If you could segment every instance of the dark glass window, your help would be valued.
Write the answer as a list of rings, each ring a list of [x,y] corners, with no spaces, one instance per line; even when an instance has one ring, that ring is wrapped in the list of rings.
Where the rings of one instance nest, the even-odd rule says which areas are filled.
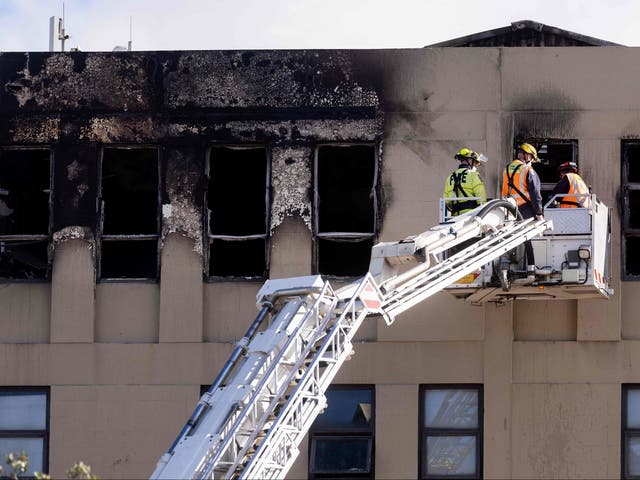
[[[482,387],[477,385],[465,386],[434,385],[432,386],[422,386],[420,392],[420,430],[420,460],[419,464],[420,478],[482,478]]]
[[[24,451],[28,456],[28,467],[27,476],[33,477],[35,472],[48,472],[49,424],[49,394],[48,389],[23,387],[11,388],[1,387],[0,392],[0,458],[4,459],[8,453],[19,454]]]
[[[209,246],[208,257],[208,271],[210,277],[239,278],[263,278],[267,276],[268,264],[269,198],[270,173],[267,148],[258,146],[217,146],[211,148],[209,158],[207,198],[208,212],[207,218]]]
[[[371,248],[377,233],[377,184],[378,174],[375,145],[351,145],[327,145],[318,147],[315,165],[315,264],[317,272],[321,274],[347,277],[362,275],[368,270]]]
[[[100,222],[98,230],[100,250],[99,278],[111,280],[158,279],[158,242],[160,229],[159,206],[159,152],[157,148],[132,147],[112,147],[102,149],[99,214]]]
[[[621,450],[622,458],[622,478],[629,479],[640,479],[640,385],[622,385],[622,446]]]
[[[622,163],[621,167],[622,177],[621,181],[622,187],[622,254],[621,256],[623,276],[623,280],[640,280],[640,153],[640,141],[623,141],[621,147]]]
[[[50,274],[50,260],[48,252],[51,232],[51,153],[49,149],[24,148],[26,149],[0,149],[0,278],[10,279],[39,280],[48,278]]]
[[[349,386],[337,385],[329,388],[326,394],[328,405],[324,412],[318,416],[310,431],[309,458],[309,475],[310,479],[321,478],[374,478],[374,390],[372,386]]]

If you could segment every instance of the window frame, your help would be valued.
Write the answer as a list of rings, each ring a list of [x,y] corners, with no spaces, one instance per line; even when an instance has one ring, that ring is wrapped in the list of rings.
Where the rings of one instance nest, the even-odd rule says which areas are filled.
[[[419,437],[418,442],[418,479],[483,479],[483,448],[484,426],[484,388],[483,384],[423,384],[419,386],[419,413],[418,418],[419,424],[418,433]],[[477,428],[456,428],[440,427],[434,428],[425,426],[426,415],[425,406],[426,398],[428,390],[476,390],[478,398],[478,424]],[[476,439],[476,473],[472,475],[428,475],[425,462],[427,454],[426,448],[428,436],[474,436]]]
[[[96,283],[160,283],[160,269],[161,265],[160,258],[161,251],[160,246],[160,240],[162,228],[162,217],[161,213],[162,197],[162,187],[164,182],[163,171],[163,149],[160,145],[144,144],[104,144],[100,146],[97,173],[97,191],[96,206],[97,214],[96,237]],[[156,212],[156,234],[103,234],[104,223],[103,178],[104,153],[106,149],[113,150],[156,150],[156,165],[158,182],[157,187]],[[102,277],[102,251],[103,241],[146,241],[156,240],[156,277]]]
[[[640,479],[640,475],[628,475],[627,461],[628,457],[627,450],[627,438],[636,437],[640,438],[640,428],[627,428],[628,413],[627,400],[629,391],[640,391],[640,384],[635,383],[633,384],[622,384],[621,407],[621,447],[620,451],[621,457],[621,464],[620,477],[623,479]]]
[[[380,221],[379,217],[381,196],[380,187],[380,176],[381,140],[373,141],[347,142],[337,142],[319,143],[315,145],[313,161],[312,179],[313,198],[312,203],[313,215],[312,224],[313,228],[312,237],[312,274],[319,274],[319,240],[349,240],[354,241],[358,239],[363,240],[372,239],[374,246],[377,241],[380,228]],[[374,153],[373,157],[374,169],[372,190],[373,222],[373,232],[320,232],[319,223],[319,174],[318,170],[319,150],[324,147],[355,147],[364,146],[372,147]],[[350,275],[346,276],[322,273],[323,277],[330,279],[352,279],[362,275]]]
[[[225,143],[208,144],[204,166],[205,182],[203,204],[203,220],[205,247],[203,252],[204,270],[204,280],[209,283],[246,281],[253,282],[262,282],[269,277],[270,267],[270,247],[271,235],[270,231],[271,219],[272,185],[272,153],[271,145],[263,143]],[[211,234],[211,216],[209,208],[209,186],[211,178],[211,159],[212,151],[216,148],[245,149],[264,149],[266,165],[265,180],[265,234],[244,235],[240,236]],[[210,274],[210,254],[212,242],[216,240],[239,241],[264,239],[265,245],[265,268],[262,275],[246,276],[226,276]]]
[[[621,194],[620,199],[622,212],[620,221],[621,227],[621,279],[624,281],[640,281],[640,274],[632,274],[627,272],[626,260],[627,258],[627,238],[636,238],[640,239],[640,228],[633,228],[629,227],[630,215],[631,207],[630,209],[629,193],[632,191],[640,191],[640,182],[628,182],[629,172],[629,160],[627,155],[629,146],[637,146],[640,150],[640,140],[636,139],[621,139]]]
[[[41,278],[22,278],[0,277],[0,284],[7,283],[47,283],[51,281],[52,273],[52,253],[51,249],[53,228],[53,207],[54,185],[54,150],[51,145],[10,145],[0,146],[0,160],[1,162],[5,151],[26,151],[45,150],[49,152],[49,184],[48,207],[48,234],[28,234],[6,235],[0,235],[0,242],[5,241],[27,242],[32,241],[47,241],[47,270],[45,276]]]
[[[0,394],[9,394],[13,393],[17,394],[30,392],[37,393],[41,393],[45,395],[45,430],[4,430],[0,428],[0,438],[42,438],[43,444],[42,472],[49,472],[50,423],[50,387],[46,386],[0,386]],[[19,454],[21,452],[0,452],[4,455],[11,453]]]
[[[572,145],[572,157],[569,161],[576,163],[579,167],[579,144],[578,139],[546,138],[547,137],[517,137],[514,143],[514,154],[513,158],[516,158],[516,153],[518,145],[525,143],[529,143],[533,145],[545,144],[568,145]],[[557,183],[545,182],[543,183],[541,178],[541,193],[543,197],[543,204],[547,202],[544,201],[545,194],[549,195]]]
[[[371,419],[368,427],[352,427],[348,428],[340,427],[316,427],[314,422],[310,428],[308,436],[309,440],[308,445],[308,476],[309,480],[342,478],[347,479],[375,479],[375,431],[376,409],[376,393],[375,384],[336,384],[329,387],[330,390],[366,390],[370,392],[371,396]],[[338,471],[330,472],[313,472],[312,468],[314,465],[315,439],[340,439],[344,440],[353,439],[366,439],[369,443],[369,471],[364,473],[363,472],[351,473]]]

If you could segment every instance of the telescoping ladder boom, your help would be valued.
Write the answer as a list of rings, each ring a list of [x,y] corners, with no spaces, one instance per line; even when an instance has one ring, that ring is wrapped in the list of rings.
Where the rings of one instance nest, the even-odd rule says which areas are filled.
[[[461,277],[551,227],[548,221],[514,221],[510,214],[516,210],[510,203],[496,200],[414,237],[398,242],[380,243],[373,248],[370,272],[363,278],[337,291],[317,276],[267,281],[258,294],[259,314],[237,346],[214,383],[202,397],[193,413],[168,452],[162,456],[151,479],[195,478],[224,479],[283,478],[297,457],[299,445],[316,417],[326,406],[325,392],[341,366],[353,352],[352,339],[368,314],[380,314],[391,324],[396,315],[446,287]],[[444,261],[438,261],[437,254],[480,235],[480,239]]]

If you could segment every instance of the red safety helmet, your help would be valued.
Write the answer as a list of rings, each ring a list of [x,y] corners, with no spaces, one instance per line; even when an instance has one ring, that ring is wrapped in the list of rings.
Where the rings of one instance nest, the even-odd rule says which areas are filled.
[[[578,174],[578,167],[576,163],[574,162],[563,162],[558,168],[558,173],[567,173],[569,172]]]

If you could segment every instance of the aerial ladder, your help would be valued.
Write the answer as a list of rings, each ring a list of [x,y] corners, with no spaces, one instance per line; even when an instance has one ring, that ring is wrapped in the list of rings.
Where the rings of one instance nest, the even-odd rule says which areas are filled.
[[[446,220],[421,234],[400,241],[380,243],[373,247],[369,272],[362,278],[336,291],[318,275],[267,281],[257,295],[258,315],[237,345],[215,381],[199,401],[194,411],[170,448],[159,460],[151,479],[269,479],[284,478],[299,453],[298,447],[317,416],[326,406],[325,393],[341,366],[353,353],[353,338],[367,315],[381,315],[388,325],[404,311],[508,253],[523,243],[553,229],[552,220],[521,219],[513,203],[506,200],[493,200],[463,215]]]

